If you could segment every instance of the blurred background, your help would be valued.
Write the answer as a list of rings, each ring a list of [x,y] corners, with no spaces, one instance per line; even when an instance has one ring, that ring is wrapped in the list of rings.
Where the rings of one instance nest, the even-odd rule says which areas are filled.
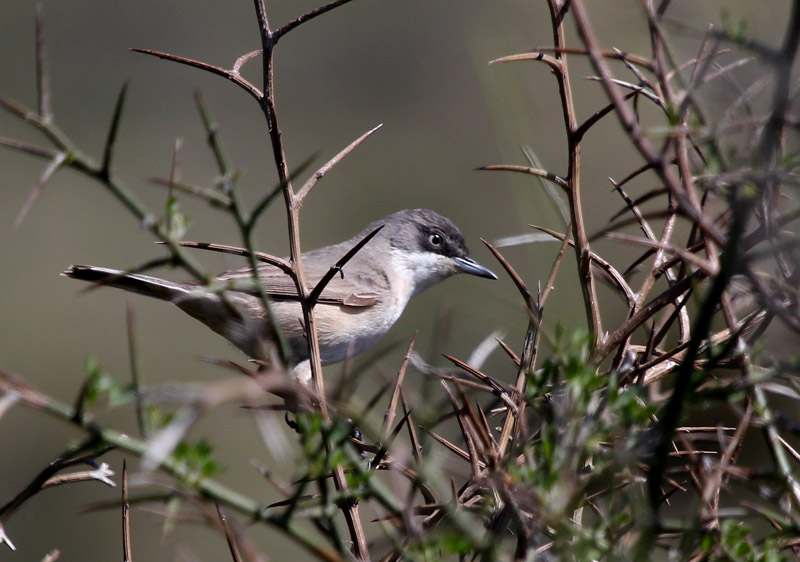
[[[301,229],[304,250],[350,238],[371,221],[402,208],[428,207],[450,217],[462,230],[475,258],[496,271],[502,270],[480,242],[528,232],[530,222],[564,232],[563,224],[536,180],[506,173],[474,170],[485,164],[526,164],[520,146],[531,147],[546,169],[565,174],[566,154],[557,86],[545,66],[533,62],[489,65],[489,60],[553,43],[545,3],[516,0],[355,2],[303,26],[282,39],[275,52],[277,109],[290,168],[315,155],[317,167],[377,123],[384,126],[321,181],[303,207]],[[211,187],[217,171],[192,97],[202,92],[218,124],[229,158],[242,172],[241,197],[251,205],[277,182],[263,115],[252,99],[222,78],[130,51],[132,47],[157,49],[226,67],[260,45],[252,2],[190,0],[121,2],[46,2],[43,7],[55,122],[81,149],[99,159],[118,92],[125,81],[130,85],[117,145],[114,171],[157,216],[163,215],[166,192],[147,178],[168,178],[176,139],[182,139],[181,180]],[[72,402],[82,381],[86,359],[93,354],[105,370],[127,381],[129,370],[125,320],[126,294],[108,289],[81,294],[82,284],[58,276],[71,263],[127,268],[165,254],[103,187],[69,170],[56,173],[17,230],[12,225],[47,163],[2,149],[0,155],[0,366],[64,401]],[[417,349],[430,363],[444,364],[434,349],[464,358],[494,330],[503,330],[505,341],[519,351],[527,320],[513,284],[503,275],[498,282],[460,276],[417,297],[384,342],[397,344],[369,371],[376,378],[393,376],[413,331],[420,330]],[[39,560],[53,548],[61,548],[64,561],[120,555],[119,515],[116,510],[76,516],[88,503],[115,498],[118,491],[93,483],[44,491],[15,514],[6,527],[19,552],[0,547],[0,560]],[[200,355],[244,361],[244,357],[216,335],[171,306],[133,297],[141,368],[146,383],[216,381],[231,374],[197,360]],[[15,407],[0,420],[0,502],[6,501],[81,433],[40,413]],[[747,33],[772,44],[782,36],[788,2],[717,1],[702,2],[672,1],[670,15],[689,24],[672,26],[672,44],[679,59],[692,58],[708,23],[746,22]],[[272,490],[247,463],[252,457],[281,469],[281,459],[272,459],[248,416],[232,403],[213,411],[194,432],[209,437],[227,468],[221,479],[268,501]],[[609,176],[619,180],[640,164],[611,118],[588,135],[584,150],[584,185],[589,233],[602,228],[623,203],[610,196]],[[0,1],[0,95],[35,107],[34,2],[27,0]],[[137,511],[133,518],[134,558],[149,560],[225,559],[228,548],[220,536],[186,524],[164,534],[160,518]],[[587,2],[602,45],[648,55],[647,25],[638,1]],[[193,219],[185,239],[240,244],[231,219],[198,201],[182,196],[181,207]],[[569,253],[546,314],[550,326],[583,327],[583,310]],[[558,245],[540,244],[508,248],[503,253],[533,289],[547,276]],[[281,199],[265,215],[257,231],[258,249],[278,255],[288,254],[285,215]],[[570,60],[578,113],[585,117],[606,102],[598,84],[580,79],[592,73],[586,62],[574,55]],[[275,0],[266,3],[273,28],[318,5],[315,1]],[[6,113],[0,113],[0,136],[47,146],[45,139]],[[242,264],[234,257],[205,253],[194,254],[212,273]],[[636,251],[619,243],[599,242],[594,248],[610,261],[629,259]],[[276,557],[287,542],[268,530],[252,534],[262,549]],[[132,431],[136,428],[130,411],[99,411],[100,418]],[[706,90],[711,111],[722,111],[731,97],[721,85]],[[486,368],[503,381],[514,380],[507,361],[497,357]],[[245,67],[244,74],[258,85],[259,57]],[[606,321],[612,327],[620,320],[609,305]],[[115,470],[121,469],[121,455],[108,456]],[[179,278],[183,273],[162,269],[156,273]],[[422,374],[409,373],[409,384],[419,384]],[[757,74],[757,63],[741,71]],[[601,298],[617,298],[601,288]],[[288,544],[288,554],[303,557]]]

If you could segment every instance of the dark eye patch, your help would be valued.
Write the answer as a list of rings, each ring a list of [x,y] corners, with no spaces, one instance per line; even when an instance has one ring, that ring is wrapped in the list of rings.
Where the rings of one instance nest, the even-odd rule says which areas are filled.
[[[462,257],[468,255],[463,238],[456,228],[448,223],[443,225],[419,224],[418,239],[419,249],[450,257]]]

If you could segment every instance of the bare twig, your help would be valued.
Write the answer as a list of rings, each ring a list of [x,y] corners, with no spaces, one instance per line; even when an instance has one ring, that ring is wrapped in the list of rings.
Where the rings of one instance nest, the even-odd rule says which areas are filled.
[[[551,172],[544,170],[530,167],[515,165],[486,165],[479,168],[479,170],[494,171],[509,171],[533,175],[547,180],[552,182],[563,189],[568,189],[568,185],[567,180]]]
[[[336,274],[340,274],[344,275],[343,268],[349,260],[357,254],[385,225],[380,225],[365,236],[357,243],[341,258],[333,265],[329,269],[326,273],[315,286],[309,294],[307,298],[308,305],[313,308],[316,304],[320,296],[324,289],[335,276]]]
[[[123,559],[124,562],[132,562],[131,534],[130,529],[130,505],[128,495],[128,475],[126,461],[123,459],[122,482],[121,492],[122,496],[122,529]]]
[[[40,3],[36,5],[36,16],[35,20],[36,34],[36,74],[38,109],[38,114],[42,117],[45,122],[51,122],[53,118],[51,103],[51,92],[47,59],[43,19],[43,5]]]
[[[320,179],[321,179],[336,165],[383,125],[380,124],[362,135],[341,151],[312,175],[298,191],[295,197],[295,203],[298,207],[302,205],[307,195]]]
[[[389,429],[393,423],[398,402],[402,392],[402,387],[407,367],[419,332],[417,330],[412,337],[397,376],[391,400],[386,413],[381,434],[382,439],[386,439],[389,433]],[[407,416],[411,413],[406,411]]]

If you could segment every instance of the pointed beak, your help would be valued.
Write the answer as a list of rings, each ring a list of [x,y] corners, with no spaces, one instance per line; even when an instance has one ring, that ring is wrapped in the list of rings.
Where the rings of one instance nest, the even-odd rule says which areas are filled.
[[[498,279],[496,275],[490,270],[477,262],[471,258],[465,257],[456,257],[455,259],[456,263],[461,270],[467,273],[481,277],[492,279]]]

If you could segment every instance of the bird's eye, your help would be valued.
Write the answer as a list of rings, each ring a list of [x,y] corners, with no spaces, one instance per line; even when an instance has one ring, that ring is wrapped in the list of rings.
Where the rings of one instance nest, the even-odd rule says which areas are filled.
[[[433,247],[440,247],[444,244],[444,240],[443,236],[437,233],[432,233],[434,234],[430,234],[428,239],[430,243]]]

